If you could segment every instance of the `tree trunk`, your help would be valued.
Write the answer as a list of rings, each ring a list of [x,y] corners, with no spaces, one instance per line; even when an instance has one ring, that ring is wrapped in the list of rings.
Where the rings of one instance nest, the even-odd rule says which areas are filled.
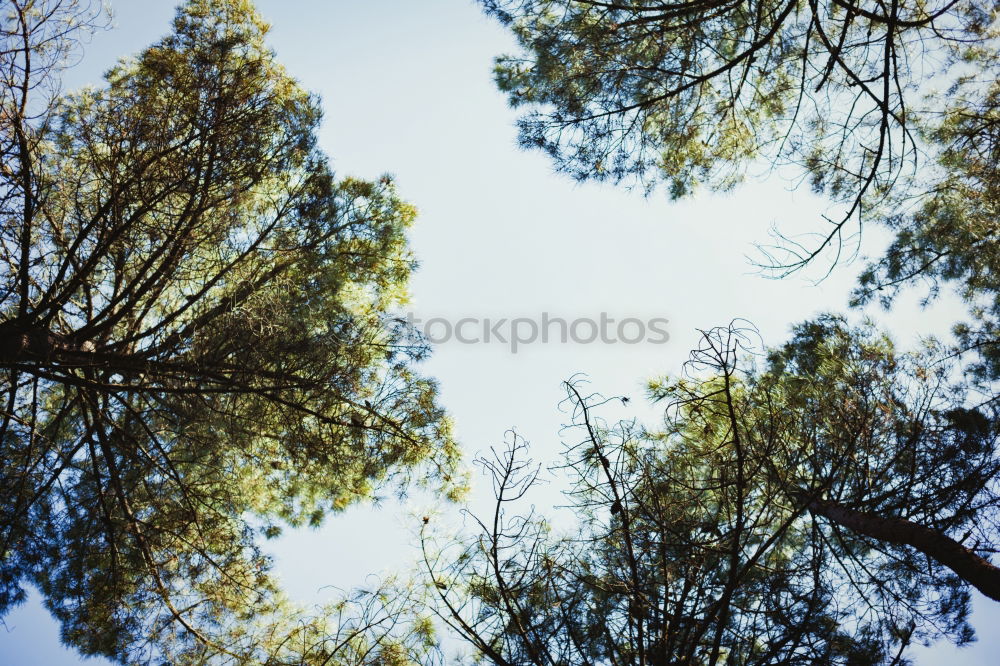
[[[811,511],[853,531],[885,542],[910,546],[953,571],[966,582],[991,599],[1000,601],[1000,568],[944,534],[913,522],[899,518],[884,518],[875,514],[854,510],[832,501],[814,500],[807,505]]]

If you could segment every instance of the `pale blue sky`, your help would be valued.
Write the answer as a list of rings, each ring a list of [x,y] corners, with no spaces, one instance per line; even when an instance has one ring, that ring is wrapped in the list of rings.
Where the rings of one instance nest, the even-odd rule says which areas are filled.
[[[588,373],[596,391],[640,397],[645,379],[679,370],[700,329],[723,324],[738,316],[754,321],[769,344],[782,343],[790,324],[824,310],[843,310],[858,264],[841,268],[818,287],[800,277],[771,282],[755,275],[746,257],[774,223],[803,230],[816,221],[824,203],[778,179],[750,184],[727,196],[700,195],[679,205],[606,186],[578,185],[554,173],[544,156],[516,149],[513,115],[491,83],[491,58],[511,47],[510,38],[469,0],[260,0],[257,5],[274,27],[269,40],[290,72],[322,97],[326,118],[320,141],[339,173],[371,178],[393,172],[403,195],[421,210],[411,239],[422,266],[413,283],[414,310],[424,316],[532,317],[546,311],[566,317],[627,316],[669,318],[672,340],[664,345],[535,345],[513,356],[503,345],[441,345],[424,369],[441,381],[442,398],[470,457],[500,440],[513,425],[533,443],[535,457],[552,462],[559,451],[561,381],[578,372]],[[363,582],[368,574],[410,565],[415,559],[412,512],[422,507],[389,504],[383,510],[355,509],[321,529],[288,534],[272,546],[279,572],[293,596],[309,603],[332,594],[325,586],[349,587]],[[116,29],[96,35],[83,62],[67,77],[71,86],[96,81],[117,57],[137,51],[168,30],[173,0],[116,0]],[[0,630],[0,665],[77,664],[80,658],[58,645],[58,629],[33,596],[29,603],[6,617],[7,631]],[[974,620],[982,641],[959,652],[946,647],[921,655],[918,664],[993,665],[1000,650],[1000,610],[977,596]],[[914,342],[918,334],[943,333],[955,315],[948,303],[922,312],[911,298],[885,319],[902,345]],[[631,412],[653,419],[657,414],[636,399]]]

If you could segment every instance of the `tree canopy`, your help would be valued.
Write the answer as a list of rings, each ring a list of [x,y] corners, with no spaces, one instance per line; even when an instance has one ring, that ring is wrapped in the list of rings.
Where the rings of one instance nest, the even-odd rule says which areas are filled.
[[[179,7],[171,34],[109,71],[105,85],[60,95],[58,73],[86,27],[100,20],[99,8],[74,0],[14,0],[3,7],[2,106],[0,332],[0,614],[24,599],[24,583],[36,584],[62,627],[63,639],[83,652],[132,662],[158,654],[222,654],[265,662],[304,643],[289,636],[313,631],[312,648],[329,650],[338,643],[316,626],[272,625],[267,641],[250,629],[263,618],[288,614],[258,544],[287,525],[312,524],[395,483],[422,479],[454,495],[462,490],[453,476],[458,453],[433,383],[412,368],[425,351],[390,314],[403,300],[414,263],[405,238],[415,210],[398,197],[388,176],[376,182],[335,178],[315,139],[320,105],[281,68],[263,40],[267,29],[248,0],[191,0]],[[357,649],[362,631],[342,642]]]
[[[766,265],[782,274],[803,266],[829,247],[839,250],[848,221],[880,219],[880,203],[899,200],[926,185],[919,176],[928,156],[954,149],[954,133],[933,131],[940,121],[941,91],[983,99],[983,89],[996,79],[996,8],[990,3],[955,1],[930,2],[762,1],[697,0],[693,2],[562,0],[481,0],[485,9],[510,27],[521,52],[497,58],[496,81],[514,107],[528,109],[519,123],[521,144],[547,151],[559,169],[578,178],[640,183],[650,190],[663,181],[672,198],[687,195],[699,182],[722,190],[737,184],[754,164],[796,164],[816,189],[845,204],[809,242],[786,239],[775,248]]]
[[[970,306],[954,347],[931,341],[918,351],[901,351],[876,327],[828,314],[798,325],[788,343],[766,351],[741,323],[705,331],[683,374],[650,383],[650,398],[667,406],[661,427],[603,420],[607,400],[572,381],[565,384],[575,435],[558,470],[571,480],[572,527],[514,505],[528,496],[539,475],[522,439],[480,461],[497,493],[493,514],[473,520],[477,533],[448,540],[422,521],[427,590],[394,578],[309,611],[289,602],[272,576],[263,541],[389,491],[421,483],[454,500],[464,491],[458,450],[434,383],[416,370],[427,349],[394,313],[404,302],[414,262],[406,238],[416,214],[387,176],[375,181],[336,177],[317,143],[321,105],[280,66],[265,41],[267,27],[248,0],[185,0],[168,35],[107,73],[104,84],[65,95],[59,74],[106,13],[86,0],[8,0],[0,17],[0,253],[0,618],[37,586],[70,646],[125,663],[432,664],[443,658],[429,611],[471,644],[479,661],[498,665],[901,664],[917,642],[968,642],[971,589],[1000,602],[1000,497],[996,381],[1000,376],[1000,289],[997,251],[997,7],[968,0],[861,2],[481,0],[516,36],[522,53],[498,59],[495,78],[514,106],[529,110],[520,123],[522,144],[544,150],[574,177],[665,188],[677,199],[700,184],[727,190],[757,165],[792,166],[841,206],[812,244],[787,239],[771,266],[784,274],[839,246],[851,220],[886,225],[893,239],[862,273],[853,302],[891,305],[903,288],[923,281],[932,300],[944,285],[956,286]]]
[[[498,496],[494,515],[478,519],[481,533],[436,552],[428,534],[427,561],[442,617],[475,646],[482,662],[498,664],[898,664],[911,644],[947,636],[960,644],[973,638],[967,619],[970,586],[1000,601],[1000,569],[986,559],[997,549],[997,430],[990,406],[969,407],[966,388],[947,364],[937,363],[936,350],[902,354],[873,327],[850,328],[841,318],[827,317],[798,326],[790,343],[770,352],[760,365],[746,354],[756,347],[751,331],[734,326],[706,332],[703,345],[693,353],[688,377],[652,383],[652,397],[669,402],[665,427],[648,432],[633,422],[606,424],[599,415],[608,400],[584,393],[582,384],[566,384],[578,438],[567,447],[564,471],[574,480],[569,497],[582,524],[564,530],[533,513],[516,514],[513,503],[528,493],[537,475],[521,440],[484,462]]]

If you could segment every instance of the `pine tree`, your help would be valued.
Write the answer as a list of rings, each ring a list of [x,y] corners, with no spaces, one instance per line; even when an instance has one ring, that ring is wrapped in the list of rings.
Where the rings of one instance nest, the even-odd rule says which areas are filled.
[[[426,559],[439,614],[474,646],[482,662],[494,664],[744,665],[811,664],[898,664],[912,644],[948,638],[962,645],[974,637],[967,621],[970,587],[1000,601],[1000,568],[988,560],[997,549],[998,505],[995,480],[999,467],[995,413],[989,405],[969,406],[968,385],[955,377],[953,364],[938,362],[939,350],[903,354],[872,326],[850,328],[841,318],[825,317],[797,326],[792,340],[757,363],[749,353],[758,349],[752,330],[730,327],[707,331],[684,376],[653,382],[651,396],[668,404],[665,426],[650,431],[633,422],[607,423],[600,417],[609,399],[587,394],[581,384],[566,384],[577,434],[566,449],[564,466],[578,523],[567,525],[514,509],[537,478],[522,440],[483,463],[497,490],[496,512],[479,520],[480,532],[435,550],[432,532],[425,533]]]
[[[259,541],[288,525],[320,524],[325,517],[392,485],[421,479],[454,494],[462,490],[452,478],[458,454],[433,384],[412,366],[425,352],[390,315],[405,297],[413,261],[405,238],[415,210],[396,195],[392,181],[337,180],[315,142],[320,104],[285,72],[263,41],[267,28],[247,0],[190,0],[178,10],[171,34],[109,71],[105,86],[58,95],[58,73],[85,28],[101,20],[85,1],[15,0],[3,9],[2,124],[0,311],[0,613],[22,601],[26,581],[39,586],[68,643],[84,652],[134,662],[155,654],[220,655],[262,663],[305,645],[332,650],[335,622],[300,625],[271,581]],[[266,617],[288,617],[286,624],[259,625]],[[367,639],[361,630],[340,649]],[[365,627],[361,617],[340,624]]]
[[[970,1],[946,2],[769,1],[695,0],[691,2],[567,0],[480,0],[486,10],[508,27],[520,46],[519,52],[496,59],[495,79],[513,107],[528,110],[519,122],[521,144],[547,152],[560,170],[578,178],[640,184],[649,191],[663,183],[672,198],[687,196],[699,183],[725,190],[740,182],[753,165],[794,167],[790,173],[809,180],[813,188],[843,205],[809,238],[785,239],[770,249],[764,265],[782,275],[803,267],[829,249],[836,258],[854,223],[878,222],[908,198],[934,187],[920,177],[935,155],[953,149],[952,136],[926,136],[938,124],[945,96],[983,98],[983,87],[997,78],[997,6]]]

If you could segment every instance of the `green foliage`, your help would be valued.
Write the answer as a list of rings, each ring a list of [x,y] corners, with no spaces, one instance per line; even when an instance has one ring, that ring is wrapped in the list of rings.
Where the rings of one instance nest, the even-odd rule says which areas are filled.
[[[698,0],[694,2],[563,0],[480,0],[487,11],[509,27],[520,47],[519,53],[498,58],[494,77],[513,107],[527,109],[519,122],[521,144],[547,151],[559,169],[577,178],[641,184],[648,192],[662,183],[672,199],[688,195],[701,183],[724,191],[739,182],[754,163],[773,166],[793,165],[814,187],[845,207],[809,241],[787,239],[769,250],[768,266],[782,275],[805,265],[830,247],[838,257],[848,221],[877,221],[905,195],[920,191],[924,157],[950,148],[927,144],[918,130],[938,117],[941,90],[967,85],[970,70],[981,80],[996,79],[996,7],[974,2],[831,2]]]
[[[674,196],[684,195],[698,180],[725,187],[736,181],[750,159],[786,157],[823,163],[815,178],[863,165],[861,147],[875,151],[884,114],[872,111],[883,104],[890,123],[906,127],[914,105],[905,103],[930,73],[921,71],[921,63],[968,52],[986,39],[991,14],[974,3],[951,3],[939,9],[922,2],[899,2],[890,10],[876,3],[730,2],[661,3],[641,1],[616,3],[558,0],[482,0],[486,10],[509,26],[523,50],[520,54],[498,58],[495,77],[514,105],[533,109],[521,124],[523,143],[547,148],[560,166],[580,178],[664,178]],[[855,102],[841,113],[838,103]],[[896,150],[913,150],[905,143]]]
[[[357,644],[398,623],[333,622],[322,618],[299,625],[271,579],[258,542],[286,525],[319,525],[325,517],[386,488],[421,479],[456,497],[462,488],[454,474],[458,453],[433,382],[414,373],[413,362],[426,353],[388,313],[404,299],[413,262],[405,237],[416,211],[398,197],[388,176],[377,182],[335,179],[316,144],[319,104],[282,69],[264,42],[266,28],[247,0],[190,0],[178,10],[172,34],[108,72],[106,86],[36,104],[27,95],[46,86],[54,89],[55,63],[37,80],[16,58],[46,52],[54,38],[71,41],[82,9],[75,1],[16,3],[7,42],[25,47],[7,54],[4,140],[0,288],[0,392],[4,404],[0,435],[0,613],[22,600],[25,580],[39,586],[68,643],[84,652],[137,663],[160,655],[171,663],[357,663],[366,659]],[[419,644],[382,645],[385,663],[415,663]],[[329,636],[358,631],[329,662],[309,651],[339,644]],[[404,609],[387,602],[377,606],[398,620]]]
[[[606,399],[581,393],[579,385],[567,385],[580,442],[567,447],[565,468],[574,480],[571,496],[580,524],[558,531],[536,515],[511,515],[511,503],[532,485],[534,471],[520,441],[486,466],[499,491],[495,517],[481,521],[481,534],[427,559],[435,581],[448,581],[448,591],[439,591],[438,611],[476,647],[482,662],[500,664],[895,664],[910,644],[947,637],[961,644],[970,640],[968,582],[924,550],[856,530],[829,507],[924,527],[986,555],[997,547],[997,434],[992,413],[966,406],[966,387],[953,381],[951,366],[935,362],[937,350],[902,355],[873,327],[850,328],[839,318],[825,317],[799,326],[789,344],[772,351],[760,367],[747,355],[754,346],[751,331],[732,328],[711,330],[693,355],[687,378],[654,382],[652,397],[669,403],[664,428],[650,433],[633,423],[606,424],[598,416]]]
[[[957,325],[960,350],[976,352],[979,362],[971,369],[987,382],[1000,378],[1000,283],[1000,255],[997,251],[998,223],[1000,216],[1000,181],[997,166],[1000,159],[1000,86],[994,81],[972,80],[965,91],[951,102],[941,121],[929,131],[929,139],[945,148],[939,156],[930,193],[915,205],[903,208],[887,220],[897,235],[881,259],[871,263],[862,276],[854,301],[861,304],[876,298],[887,308],[904,287],[920,282],[928,286],[927,301],[935,299],[944,285],[954,285],[970,306],[972,321]]]

